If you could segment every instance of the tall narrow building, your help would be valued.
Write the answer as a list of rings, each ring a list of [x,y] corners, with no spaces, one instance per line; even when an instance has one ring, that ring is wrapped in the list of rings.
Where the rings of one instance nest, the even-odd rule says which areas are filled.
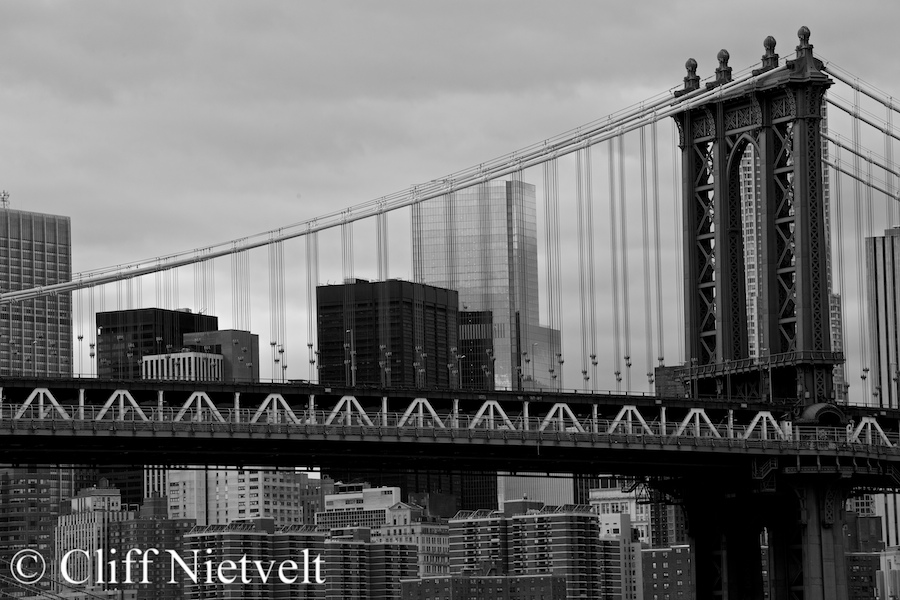
[[[72,294],[67,292],[0,306],[0,377],[28,376],[47,377],[70,377],[72,373]],[[6,292],[27,289],[70,281],[72,276],[71,255],[71,230],[69,217],[21,211],[3,207],[0,211],[0,289]]]
[[[13,467],[0,464],[0,564],[5,564],[15,552],[26,548],[39,551],[49,566],[54,557],[53,530],[62,507],[82,487],[95,482],[90,471],[20,465]],[[69,292],[0,306],[0,377],[71,377],[73,373],[73,351],[72,298]],[[16,210],[7,207],[8,194],[3,191],[0,207],[0,290],[15,291],[70,281],[72,275],[71,226],[69,217]],[[19,594],[19,590],[3,579],[0,583],[0,595]],[[50,581],[42,581],[40,589],[46,591]]]
[[[885,235],[866,239],[867,296],[870,328],[870,360],[871,368],[869,375],[873,401],[881,408],[900,408],[900,306],[900,227],[885,230]],[[873,498],[874,514],[882,518],[883,539],[888,546],[900,546],[900,494],[875,494]]]
[[[489,323],[492,345],[483,354],[465,355],[462,369],[466,372],[481,370],[493,380],[495,389],[531,389],[556,387],[561,352],[559,331],[540,326],[539,303],[536,201],[535,186],[519,181],[493,181],[416,205],[412,214],[413,244],[413,277],[415,281],[458,290],[460,312],[478,311],[478,323]],[[460,343],[465,345],[470,335],[481,341],[484,336],[480,328],[460,329]]]

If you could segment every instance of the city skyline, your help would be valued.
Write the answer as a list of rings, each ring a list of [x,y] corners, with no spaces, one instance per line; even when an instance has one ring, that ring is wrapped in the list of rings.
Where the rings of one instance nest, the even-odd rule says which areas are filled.
[[[0,95],[9,143],[1,185],[10,191],[12,208],[69,215],[73,225],[73,270],[77,272],[237,238],[359,203],[503,153],[605,115],[680,83],[686,58],[696,57],[703,77],[712,75],[717,48],[728,48],[736,70],[757,62],[765,35],[775,35],[782,56],[792,53],[799,25],[809,25],[817,52],[886,90],[898,65],[869,58],[890,55],[889,36],[873,35],[895,7],[869,14],[840,4],[805,3],[781,9],[780,23],[769,23],[766,6],[724,8],[693,2],[672,11],[648,3],[639,9],[575,4],[563,9],[526,5],[514,13],[465,5],[455,11],[404,4],[373,14],[341,7],[286,8],[269,3],[249,8],[234,4],[130,8],[100,3],[71,8],[5,7],[8,24],[42,50],[18,53],[19,34],[4,38],[8,56],[26,56],[20,63],[8,64],[10,87]],[[146,283],[142,292],[113,286],[95,300],[94,310],[127,308],[125,297],[138,296],[143,304],[216,313],[228,328],[228,298],[208,307],[184,280],[163,293]],[[294,309],[289,319],[289,377],[307,377],[307,316]],[[711,11],[742,24],[688,40],[671,34],[673,21]],[[410,279],[408,225],[403,214],[390,216],[391,277]],[[263,335],[268,321],[264,256],[255,263],[252,329]],[[373,227],[358,225],[355,276],[374,278]],[[337,232],[321,240],[321,283],[340,279]],[[564,329],[567,388],[580,385],[571,321]],[[462,30],[478,44],[460,44],[451,36],[421,35],[437,22],[448,31]],[[665,351],[667,365],[682,361],[680,341],[669,334]],[[615,389],[612,365],[602,361],[598,389]],[[637,184],[629,189],[630,224],[639,226]],[[626,166],[631,172],[638,145],[632,137],[626,141]],[[632,370],[633,390],[646,388],[643,365]],[[499,19],[506,25],[496,37],[480,30]],[[670,126],[660,126],[660,147],[671,147]],[[303,261],[302,242],[288,248],[290,258]],[[299,280],[288,291],[292,297],[303,297]],[[664,244],[671,248],[674,232],[663,230]],[[564,241],[575,226],[569,221],[562,223]],[[594,193],[602,200],[606,188],[597,180]],[[88,361],[86,346],[73,364]],[[852,42],[865,32],[867,48]],[[681,318],[672,302],[670,322]],[[372,19],[379,27],[361,31]],[[603,170],[601,151],[593,158]],[[574,311],[574,297],[564,303]]]

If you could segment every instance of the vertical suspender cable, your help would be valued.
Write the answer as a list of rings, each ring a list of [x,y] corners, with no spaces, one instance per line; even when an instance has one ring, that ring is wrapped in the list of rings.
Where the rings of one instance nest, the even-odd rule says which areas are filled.
[[[341,225],[343,286],[343,308],[342,306],[345,352],[345,383],[349,386],[355,386],[356,380],[356,366],[355,355],[356,351],[354,273],[353,258],[353,223],[345,220]]]
[[[562,389],[564,385],[564,375],[563,370],[564,358],[562,353],[563,343],[563,327],[561,305],[561,255],[559,231],[559,194],[558,161],[553,159],[551,196],[553,224],[552,234],[553,238],[553,268],[554,272],[555,320],[554,328],[559,331],[559,342],[556,347],[556,359],[558,371],[558,389]]]
[[[389,378],[390,368],[389,361],[392,354],[390,347],[390,325],[387,286],[389,275],[387,214],[384,210],[384,203],[382,200],[381,208],[376,218],[377,255],[378,263],[378,278],[380,282],[378,297],[378,316],[379,354],[378,359],[382,388],[390,385]]]
[[[885,188],[891,196],[887,198],[888,210],[888,227],[893,227],[897,226],[897,204],[893,173],[889,170],[885,170]],[[893,139],[889,133],[886,133],[884,142],[885,152],[885,164],[892,168],[893,166]],[[886,128],[888,132],[893,132],[893,112],[890,107],[887,107]],[[894,100],[891,97],[890,102]]]
[[[411,363],[412,373],[412,381],[415,387],[419,387],[423,384],[421,376],[424,372],[424,365],[421,358],[424,344],[424,305],[423,307],[424,297],[421,285],[414,285],[413,290],[413,329],[412,333],[414,345],[412,357],[403,357],[407,363]],[[417,284],[425,283],[424,254],[424,232],[427,224],[422,220],[421,205],[416,201],[411,208],[412,216],[411,220],[412,264],[413,281]],[[419,192],[414,185],[410,193],[415,201]],[[405,373],[410,368],[410,364],[401,364],[401,370]]]
[[[558,332],[559,340],[550,339],[548,358],[549,363],[548,370],[553,384],[560,389],[562,385],[562,332],[559,307],[559,269],[559,233],[558,229],[559,215],[558,192],[558,166],[556,158],[543,163],[545,207],[545,235],[547,242],[547,276],[548,298],[548,319],[550,328]]]
[[[627,215],[627,204],[625,188],[625,168],[624,133],[618,136],[618,153],[620,214],[622,255],[622,281],[623,311],[623,325],[625,373],[626,391],[631,391],[630,368],[632,366],[630,348],[630,316],[629,293],[629,281]]]
[[[615,152],[614,139],[609,139],[608,163],[609,169],[609,201],[610,215],[609,219],[610,233],[612,285],[613,313],[614,339],[614,373],[616,381],[616,391],[621,392],[622,371],[620,362],[621,358],[620,309],[619,304],[619,284],[618,273],[619,265],[617,235],[617,219],[615,185],[616,174],[615,163]]]
[[[317,325],[315,317],[317,313],[316,306],[316,287],[318,283],[318,245],[317,232],[312,232],[305,235],[306,253],[307,323],[308,334],[307,349],[308,347],[309,375],[309,381],[317,381],[316,370],[315,342],[317,334]]]
[[[588,266],[586,264],[585,203],[583,184],[583,151],[579,149],[576,153],[576,202],[578,255],[579,273],[578,277],[579,287],[580,320],[579,327],[581,334],[581,370],[584,387],[583,389],[588,389],[589,378],[588,373],[588,339],[589,333],[587,323],[587,303],[589,299],[586,290]]]
[[[659,209],[659,177],[657,123],[655,119],[651,124],[651,149],[653,192],[653,234],[654,268],[656,287],[658,362],[660,367],[664,366],[664,351],[663,300],[663,292],[661,276],[660,216]]]
[[[854,150],[854,168],[856,196],[855,208],[856,224],[856,237],[857,261],[858,327],[859,350],[862,370],[860,376],[862,384],[861,396],[865,406],[870,404],[868,380],[869,367],[866,328],[866,311],[865,268],[864,195],[860,162],[861,149],[860,144],[859,99],[859,91],[857,86],[854,97],[854,113],[852,117],[852,143]]]
[[[584,186],[585,206],[586,210],[585,217],[587,240],[587,249],[589,312],[589,328],[590,332],[589,347],[592,370],[591,377],[591,390],[593,391],[597,383],[597,354],[596,341],[597,337],[596,310],[596,295],[594,275],[595,259],[593,243],[594,237],[592,180],[593,165],[590,146],[586,146],[583,151],[584,155],[584,175],[585,179]]]
[[[653,317],[651,288],[650,253],[651,247],[649,227],[650,216],[647,164],[646,127],[639,128],[640,150],[641,198],[643,271],[643,291],[645,342],[645,363],[647,371],[647,376],[650,392],[653,388]]]
[[[675,141],[679,138],[675,121],[671,120],[671,126],[673,141],[671,145],[672,155],[673,199],[673,206],[674,216],[673,220],[675,245],[675,260],[679,268],[683,268],[682,221],[681,206],[683,201],[681,194],[680,175],[681,171],[678,159],[678,149]],[[685,340],[685,327],[683,303],[683,276],[675,277],[675,292],[677,312],[676,319],[678,326],[678,340]],[[678,363],[683,364],[685,360],[685,346],[682,342],[678,347]]]

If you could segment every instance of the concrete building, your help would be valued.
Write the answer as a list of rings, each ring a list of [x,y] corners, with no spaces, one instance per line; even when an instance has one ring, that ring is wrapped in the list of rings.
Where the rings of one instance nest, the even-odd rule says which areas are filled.
[[[560,473],[550,475],[536,474],[508,475],[502,475],[497,478],[497,505],[502,507],[509,501],[523,499],[535,500],[547,505],[561,506],[575,503],[575,479],[573,475]]]
[[[316,527],[324,532],[333,529],[355,527],[376,528],[386,524],[390,508],[400,502],[400,489],[393,487],[372,488],[359,486],[358,488],[325,496],[325,507],[324,511],[317,512],[315,517]],[[336,485],[336,491],[341,489]]]
[[[397,280],[374,282],[357,279],[340,285],[319,286],[316,290],[319,355],[319,381],[325,385],[364,386],[450,389],[458,386],[456,351],[458,324],[458,294],[452,290]]]
[[[330,538],[325,542],[325,561],[326,569],[325,600],[392,600],[400,598],[400,581],[415,577],[417,572],[415,547],[410,544],[393,544],[383,543],[372,538],[370,529],[365,527],[352,527],[332,530]]]
[[[199,526],[228,523],[236,520],[257,519],[272,519],[275,526],[303,524],[302,503],[306,497],[309,478],[307,473],[283,470],[274,471],[255,468],[236,468],[232,469],[174,469],[168,471],[168,514],[171,519],[195,519]]]
[[[400,502],[388,508],[386,524],[372,530],[373,539],[386,544],[400,544],[413,545],[416,549],[418,569],[417,576],[421,578],[445,575],[450,574],[449,561],[449,526],[445,520],[428,515],[422,507]]]
[[[161,597],[174,597],[187,599],[220,598],[282,600],[324,600],[326,596],[325,584],[326,568],[324,560],[326,535],[303,525],[276,527],[271,519],[250,519],[236,521],[226,525],[197,526],[184,536],[184,558],[189,570],[176,566],[173,573],[181,579],[184,591],[183,595],[175,595],[170,588],[169,594]],[[201,563],[194,582],[192,556],[196,550],[204,563],[208,561],[215,565],[211,581]],[[219,578],[218,566],[223,566],[226,582]],[[257,569],[253,561],[261,561],[262,569]]]
[[[448,575],[401,581],[401,600],[470,600],[478,598],[490,598],[494,600],[564,600],[568,599],[564,578],[559,576],[536,575],[503,576],[477,575]]]
[[[238,521],[225,525],[215,525],[197,526],[184,536],[184,545],[187,556],[196,551],[203,558],[203,562],[209,561],[213,564],[220,565],[226,561],[238,565],[243,558],[250,563],[260,560],[267,564],[271,559],[271,537],[274,532],[274,525],[271,520],[262,519],[257,521]],[[268,600],[272,597],[271,580],[264,581],[259,571],[251,568],[231,582],[226,582],[217,577],[208,577],[202,568],[193,581],[193,571],[176,566],[173,577],[181,576],[184,592],[183,597],[187,600],[198,600],[207,598],[253,600]],[[193,564],[186,561],[190,568]],[[229,571],[229,577],[234,573]]]
[[[105,480],[98,486],[81,490],[70,502],[70,513],[59,517],[54,534],[55,556],[57,560],[53,562],[54,578],[58,585],[57,591],[69,590],[72,584],[66,584],[62,576],[63,567],[71,580],[83,582],[83,586],[110,589],[109,584],[117,577],[108,565],[107,555],[111,547],[110,528],[112,523],[134,519],[136,515],[134,511],[123,510],[119,491],[108,486]],[[66,561],[66,554],[74,551]]]
[[[165,497],[157,495],[144,501],[135,519],[109,522],[109,549],[113,549],[120,562],[118,580],[136,582],[131,585],[118,585],[120,591],[129,588],[135,592],[135,600],[154,600],[165,597],[181,597],[183,593],[182,580],[178,579],[174,583],[169,583],[170,577],[169,563],[165,553],[170,550],[182,555],[184,550],[182,540],[184,535],[191,531],[196,523],[191,519],[167,519],[167,505]],[[131,549],[145,550],[156,549],[164,559],[149,561],[145,572],[139,561],[132,564],[129,573],[121,562]],[[146,583],[142,582],[146,575]]]
[[[638,539],[638,531],[634,529],[629,513],[620,512],[600,514],[600,580],[601,596],[605,598],[614,597],[626,600],[643,600],[643,583],[642,544]]]
[[[675,600],[695,597],[695,586],[692,578],[691,555],[690,545],[679,545],[671,547],[643,549],[642,553],[644,592],[644,600]]]
[[[196,381],[219,382],[224,381],[224,361],[222,355],[189,351],[180,351],[176,353],[144,356],[141,360],[141,378],[146,379],[178,381]]]
[[[628,515],[630,520],[629,527],[637,532],[639,541],[649,545],[651,541],[651,512],[649,503],[640,503],[637,490],[629,492],[623,491],[620,485],[591,490],[589,503],[602,519],[610,515]]]
[[[18,550],[30,549],[39,551],[48,565],[55,564],[54,530],[59,516],[68,510],[71,498],[81,489],[96,483],[96,474],[90,469],[52,468],[32,466],[0,467],[0,563],[6,564]],[[0,580],[0,594],[12,595],[19,594],[21,590]],[[34,586],[37,590],[50,591],[50,581],[46,578]]]
[[[545,506],[540,509],[528,509],[523,502],[518,505],[526,510],[522,515],[496,511],[463,511],[450,521],[450,560],[451,574],[480,575],[550,575],[564,577],[568,598],[601,598],[601,572],[600,567],[601,549],[599,520],[588,505]]]
[[[413,207],[413,280],[459,291],[460,311],[477,311],[483,315],[472,322],[471,332],[461,331],[461,342],[485,338],[475,325],[490,325],[492,342],[491,354],[476,352],[465,357],[464,363],[477,371],[482,367],[491,374],[496,389],[535,389],[557,387],[561,355],[559,331],[540,326],[539,301],[536,203],[535,186],[519,181],[492,181],[464,190],[458,191],[447,197],[427,201]]]

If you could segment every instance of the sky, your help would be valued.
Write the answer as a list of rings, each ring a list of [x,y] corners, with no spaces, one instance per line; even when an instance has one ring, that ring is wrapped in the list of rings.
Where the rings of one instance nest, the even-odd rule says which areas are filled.
[[[698,1],[592,2],[489,2],[177,1],[160,3],[109,1],[0,1],[0,188],[9,191],[11,208],[71,216],[75,273],[202,247],[274,229],[386,195],[505,154],[592,121],[681,85],[686,59],[696,58],[702,78],[713,74],[719,49],[728,49],[735,72],[756,64],[763,52],[762,40],[772,34],[782,57],[794,51],[799,26],[809,26],[816,54],[891,94],[900,91],[900,48],[893,28],[900,15],[900,3],[838,0],[729,2]],[[254,328],[267,345],[269,325],[265,255],[253,261]],[[399,214],[390,220],[391,277],[409,277],[408,222]],[[306,375],[307,322],[302,310],[288,309],[297,378]],[[320,282],[341,280],[340,235],[322,235]],[[358,225],[354,264],[361,276],[373,275],[374,228]],[[303,241],[285,247],[287,271],[295,274],[288,296],[305,298]],[[217,311],[224,327],[231,321],[227,262],[217,264]],[[187,272],[174,302],[201,311],[194,303]],[[108,310],[124,306],[114,290],[95,302]],[[605,191],[603,154],[597,151],[596,194]],[[665,339],[670,362],[679,358],[676,334]],[[636,171],[637,140],[628,140],[629,172]],[[152,283],[143,284],[143,304],[153,304]],[[631,260],[640,263],[641,241],[635,234]],[[661,124],[661,143],[669,143],[670,123]],[[598,208],[598,245],[606,244]],[[563,294],[574,311],[578,300]]]

